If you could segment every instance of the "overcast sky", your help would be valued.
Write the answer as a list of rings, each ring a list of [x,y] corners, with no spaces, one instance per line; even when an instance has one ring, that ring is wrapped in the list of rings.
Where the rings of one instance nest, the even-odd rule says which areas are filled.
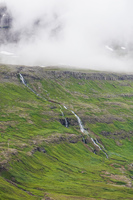
[[[17,44],[8,43],[0,46],[0,52],[11,52],[14,56],[5,55],[1,53],[1,57],[2,62],[9,62],[17,64],[34,65],[46,66],[49,65],[65,65],[70,67],[72,66],[91,69],[95,69],[119,71],[133,71],[133,11],[132,13],[133,4],[133,0],[4,0],[6,1],[0,0],[0,2],[5,2],[13,18],[12,31],[21,33]]]

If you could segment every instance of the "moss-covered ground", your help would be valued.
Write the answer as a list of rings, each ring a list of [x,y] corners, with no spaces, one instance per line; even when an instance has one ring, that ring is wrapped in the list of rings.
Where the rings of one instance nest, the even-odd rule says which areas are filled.
[[[29,199],[55,200],[78,199],[82,200],[95,199],[124,199],[133,199],[133,106],[133,80],[93,80],[77,79],[72,76],[64,80],[62,77],[58,78],[34,79],[34,77],[25,77],[27,84],[43,97],[47,99],[46,100],[37,96],[25,86],[20,81],[18,76],[17,82],[11,81],[5,82],[1,81],[0,86],[0,181],[0,200],[8,199],[12,200]],[[104,147],[109,157],[109,159],[90,142],[89,137],[85,136],[87,142],[85,144],[82,140],[83,135],[80,131],[77,120],[70,110],[73,110],[81,119],[85,128],[93,138],[96,138]],[[61,122],[63,118],[61,111],[60,104],[65,117],[69,123],[68,129]],[[63,106],[68,108],[67,110]]]

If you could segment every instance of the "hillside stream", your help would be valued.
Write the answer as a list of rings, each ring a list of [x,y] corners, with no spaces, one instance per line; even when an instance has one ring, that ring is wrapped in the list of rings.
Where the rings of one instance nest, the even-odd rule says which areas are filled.
[[[97,139],[93,139],[89,134],[89,132],[84,129],[82,122],[80,118],[74,111],[70,110],[72,114],[76,117],[80,128],[80,131],[84,134],[91,138],[91,140],[95,147],[96,145],[99,149],[100,150],[106,155],[106,158],[108,158],[108,156],[106,152],[105,153],[105,149],[103,145],[99,143]],[[45,100],[48,100],[44,98],[37,93],[30,87],[28,86],[22,74],[20,72],[19,75],[21,82],[35,94],[41,98]],[[60,107],[60,111],[62,114],[62,116],[65,120],[65,127],[68,128],[68,122],[66,118],[65,117],[64,113],[63,113],[61,105],[59,105]],[[64,108],[69,110],[66,106],[63,106]]]

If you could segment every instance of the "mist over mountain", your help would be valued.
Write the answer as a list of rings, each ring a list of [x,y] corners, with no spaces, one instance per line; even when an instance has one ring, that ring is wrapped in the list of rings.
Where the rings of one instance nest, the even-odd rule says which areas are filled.
[[[6,1],[0,0],[0,62],[3,63],[31,65],[35,66],[60,65],[92,69],[97,69],[115,71],[127,71],[125,72],[133,71],[132,67],[133,63],[132,57],[133,51],[133,41],[132,36],[133,32],[132,9],[133,2],[130,0],[99,0],[72,0],[74,1],[66,0],[63,1],[59,0],[39,0],[34,2],[30,0],[18,0],[4,0]]]

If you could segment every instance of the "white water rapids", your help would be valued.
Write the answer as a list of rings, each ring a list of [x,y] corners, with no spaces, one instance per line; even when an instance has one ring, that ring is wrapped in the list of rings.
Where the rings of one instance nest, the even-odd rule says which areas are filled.
[[[101,144],[96,140],[98,139],[94,139],[91,137],[90,136],[88,131],[85,130],[83,126],[82,122],[80,118],[74,111],[70,110],[73,115],[77,118],[80,129],[80,131],[90,137],[91,138],[91,140],[95,146],[97,146],[106,156],[108,159],[108,156],[106,152],[105,153],[105,149],[102,144]],[[21,76],[23,75],[19,73],[20,79],[23,84],[27,87],[35,94],[41,98],[45,100],[46,100],[46,99],[42,97],[31,88],[27,85],[25,80],[23,76]],[[61,105],[60,106],[61,109],[60,110],[64,119],[65,119],[65,127],[68,128],[68,122],[64,115],[64,113],[63,113]],[[69,109],[65,106],[62,106],[66,109]]]

